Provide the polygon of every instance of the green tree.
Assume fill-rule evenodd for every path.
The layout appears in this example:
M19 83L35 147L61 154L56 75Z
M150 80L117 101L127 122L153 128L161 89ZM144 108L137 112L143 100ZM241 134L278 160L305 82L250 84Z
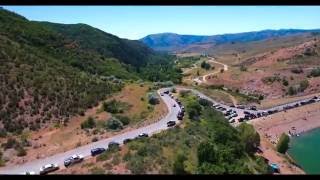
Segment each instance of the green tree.
M82 123L81 124L81 128L84 129L88 129L86 128L91 129L95 127L96 127L96 123L94 118L90 116L91 117L87 117L89 118Z
M186 108L188 112L189 118L193 120L198 120L201 113L201 108L202 110L201 106L198 101L194 100L193 100L189 102L188 103L186 107Z
M218 158L219 154L217 154L217 147L215 147L215 145L209 142L201 142L197 149L198 164L201 166L204 163L213 163L213 164L217 162L219 157Z
M240 66L240 71L247 71L247 67L246 67L243 65Z
M285 78L284 80L283 78L282 83L284 86L288 86L289 84L289 83Z
M201 68L208 70L211 68L211 65L205 61L204 60L201 64Z
M288 90L288 94L292 96L293 94L294 96L297 92L296 88L295 88L291 86L290 86Z
M177 153L179 154L175 157L173 165L173 173L176 174L186 174L187 172L185 170L184 163L187 159L187 158L184 154L180 153Z
M243 123L239 126L237 127L240 132L240 139L243 144L244 142L246 152L250 154L253 154L258 146L260 145L260 138L259 134L255 131L254 127L251 124Z
M289 146L290 139L288 135L284 133L283 132L280 138L278 144L277 142L277 147L276 147L278 152L283 153L283 154L288 150Z
M115 130L122 129L123 127L123 125L121 121L114 117L110 118L106 123L106 127L109 129Z
M302 80L304 81L300 81L299 86L299 91L302 92L306 89L308 88L309 84L308 80Z

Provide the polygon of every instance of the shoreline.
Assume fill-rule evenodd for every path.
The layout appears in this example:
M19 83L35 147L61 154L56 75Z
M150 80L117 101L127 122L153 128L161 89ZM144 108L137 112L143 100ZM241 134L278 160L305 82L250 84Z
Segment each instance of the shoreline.
M290 130L291 134L299 134L298 137L303 136L308 133L320 128L320 112L319 103L316 103L296 108L270 115L266 117L259 118L247 122L254 126L256 130L260 135L261 139L261 145L266 152L264 154L266 158L270 159L270 162L279 163L282 167L284 174L301 174L303 171L305 175L306 174L300 165L296 163L294 159L286 153L287 158L286 158L275 150L278 138L284 133L288 134ZM297 136L291 136L290 138L291 140ZM288 161L289 158L292 159L288 162L281 162L284 161ZM293 160L294 163L289 162Z

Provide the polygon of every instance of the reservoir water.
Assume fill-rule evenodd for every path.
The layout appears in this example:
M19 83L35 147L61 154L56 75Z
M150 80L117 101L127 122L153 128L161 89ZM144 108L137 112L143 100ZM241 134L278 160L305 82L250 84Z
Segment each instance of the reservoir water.
M304 133L298 137L294 137L290 139L290 148L288 151L289 155L295 160L298 165L300 165L307 174L320 174L320 128L318 128L311 131Z

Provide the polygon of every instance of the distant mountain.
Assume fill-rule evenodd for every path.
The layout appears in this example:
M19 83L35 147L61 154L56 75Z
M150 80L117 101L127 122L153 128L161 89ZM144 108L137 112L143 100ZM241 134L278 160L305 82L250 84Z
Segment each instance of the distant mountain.
M297 29L283 29L279 30L266 30L260 31L229 34L215 35L211 36L191 35L182 35L171 33L165 33L155 34L149 35L139 40L143 42L143 43L157 51L178 51L187 47L191 45L204 44L220 45L221 44L243 42L247 42L263 40L278 37L282 37L304 33L316 32L320 32L320 29L307 30Z

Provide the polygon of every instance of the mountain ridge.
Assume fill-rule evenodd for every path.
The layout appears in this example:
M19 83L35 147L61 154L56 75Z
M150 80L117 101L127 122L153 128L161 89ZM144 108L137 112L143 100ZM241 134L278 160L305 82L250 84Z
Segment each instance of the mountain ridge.
M212 35L183 35L175 33L165 33L151 34L144 37L139 40L151 48L158 51L167 51L169 52L178 51L191 45L200 44L210 44L215 45L229 43L244 42L248 42L269 39L267 38L282 37L306 33L320 32L320 29L277 29L279 30L266 29L266 30L246 32L236 33L232 33Z

